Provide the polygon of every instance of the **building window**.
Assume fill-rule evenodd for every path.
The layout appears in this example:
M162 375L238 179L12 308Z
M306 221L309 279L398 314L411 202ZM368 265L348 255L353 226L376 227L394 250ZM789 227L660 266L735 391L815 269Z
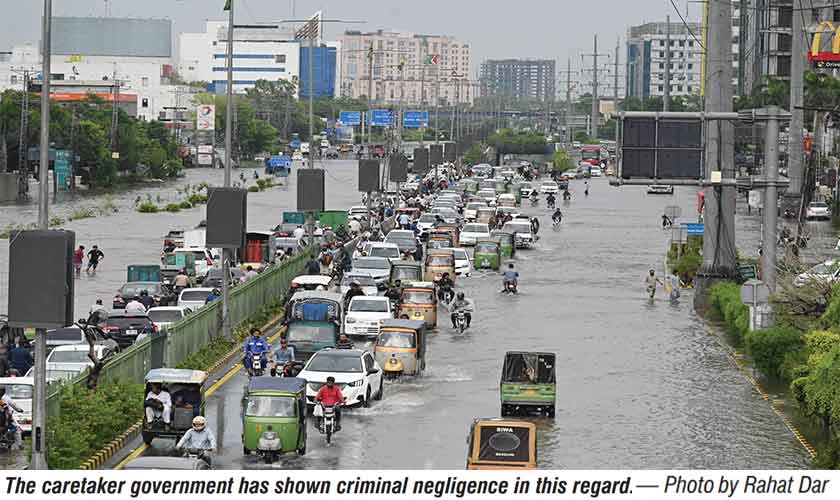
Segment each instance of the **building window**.
M141 80L141 86L146 87L148 86L149 82L148 77L142 77Z
M660 40L659 42L659 46L662 47L666 44L665 43L664 40Z
M692 88L691 86L687 86L687 92L692 92Z
M694 41L689 41L689 47L692 47L693 49L694 45Z
M680 47L684 47L685 45L685 41L680 39L679 44Z
M664 90L664 86L662 85L658 85L658 90L659 92L663 92Z
M778 38L778 51L791 51L792 42L791 35L779 33Z
M286 55L284 54L278 54L276 55L275 56L275 63L282 64L286 63Z
M789 77L791 74L791 70L790 66L791 64L791 60L790 56L779 56L777 60L777 75L783 77Z
M10 76L10 84L13 85L17 84L17 75L14 75L14 74Z
M659 63L659 69L664 69L664 63Z
M833 9L833 21L836 22L840 22L840 9Z
M666 57L665 56L665 53L662 51L659 52L659 57L662 58Z
M778 12L778 27L792 27L792 21L793 11L792 6L780 6Z
M688 65L688 69L691 70L693 69L693 63L689 63Z

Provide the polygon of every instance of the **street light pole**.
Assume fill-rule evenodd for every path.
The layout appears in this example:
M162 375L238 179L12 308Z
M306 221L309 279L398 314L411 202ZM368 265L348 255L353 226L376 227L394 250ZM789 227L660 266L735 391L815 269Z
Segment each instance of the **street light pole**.
M225 126L225 154L224 177L224 187L231 186L233 121L233 70L234 6L235 0L229 0L229 9L227 51L226 113ZM222 252L223 277L222 282L222 338L231 338L231 332L229 317L230 288L229 284L230 268L230 250L225 248Z
M666 16L666 26L665 61L665 81L663 101L663 111L668 113L670 106L671 68L670 20L670 16Z

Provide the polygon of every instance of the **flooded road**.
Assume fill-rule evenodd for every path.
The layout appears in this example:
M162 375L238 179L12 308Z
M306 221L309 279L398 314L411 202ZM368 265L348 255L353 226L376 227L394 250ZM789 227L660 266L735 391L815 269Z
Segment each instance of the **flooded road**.
M589 198L583 196L582 181L572 181L573 202L561 206L565 216L562 228L554 232L545 206L522 209L542 218L541 238L534 249L519 251L514 261L521 276L519 296L500 295L500 275L478 272L456 283L477 304L472 327L462 337L454 334L442 309L440 327L429 336L426 372L421 378L386 384L384 400L344 413L343 428L329 447L310 423L307 455L286 457L272 467L320 469L349 468L369 469L464 468L466 454L466 435L473 418L499 416L499 380L506 350L536 350L557 352L557 418L538 420L540 468L661 468L776 469L809 467L809 456L734 365L716 337L692 311L692 293L684 293L679 304L671 304L661 290L652 304L646 298L642 280L649 267L661 274L668 233L660 230L660 216L665 205L680 205L685 215L693 213L696 198L693 189L677 188L674 196L647 196L643 187L609 188L606 179L593 179ZM136 214L127 209L108 217L68 223L85 246L98 242L107 256L98 275L78 280L76 310L84 312L96 296L107 300L124 281L126 263L156 263L163 235L171 228L192 227L204 217L204 208L174 214ZM255 456L242 456L240 404L247 377L240 371L207 400L208 425L219 434L220 451L213 466L228 469L263 468ZM281 210L295 207L294 176L289 187L249 195L249 227L266 228L279 223ZM355 163L338 161L326 164L328 208L346 208L357 202ZM221 171L190 171L184 182L221 181ZM142 194L158 191L174 193L174 185L143 189ZM15 219L4 208L0 226ZM0 254L0 269L7 267L5 247ZM125 194L132 204L136 191Z

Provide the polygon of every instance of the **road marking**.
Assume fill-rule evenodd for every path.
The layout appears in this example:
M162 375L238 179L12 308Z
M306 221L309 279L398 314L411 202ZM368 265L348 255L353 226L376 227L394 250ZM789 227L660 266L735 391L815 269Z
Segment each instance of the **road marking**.
M214 393L223 385L236 375L243 367L237 361L231 369L208 388L205 392L205 398L209 398ZM138 457L150 447L144 443L141 446L134 450L127 456L117 464L112 469L117 470L122 469L127 462ZM271 343L275 342L285 330L285 327L281 327L276 333L267 339Z

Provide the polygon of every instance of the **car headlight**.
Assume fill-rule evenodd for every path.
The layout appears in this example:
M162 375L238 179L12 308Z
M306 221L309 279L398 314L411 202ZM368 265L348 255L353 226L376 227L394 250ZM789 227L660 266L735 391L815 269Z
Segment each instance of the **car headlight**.
M356 381L346 384L351 387L362 387L364 384L364 379L361 379Z
M357 321L353 318L347 318L346 321L346 323L351 324L356 322Z

